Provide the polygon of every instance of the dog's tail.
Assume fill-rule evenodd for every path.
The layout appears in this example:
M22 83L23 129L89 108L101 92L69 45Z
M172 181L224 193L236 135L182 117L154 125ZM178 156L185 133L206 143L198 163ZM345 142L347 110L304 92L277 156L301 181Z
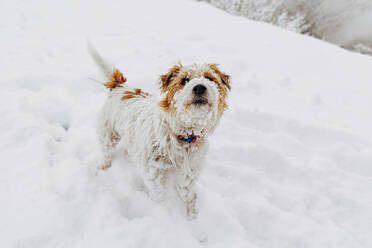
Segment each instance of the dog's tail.
M104 60L93 45L87 39L87 43L88 51L91 56L95 62L104 74L106 78L107 82L103 85L106 87L110 89L111 90L119 86L120 86L126 82L126 78L124 76L122 72L110 65Z

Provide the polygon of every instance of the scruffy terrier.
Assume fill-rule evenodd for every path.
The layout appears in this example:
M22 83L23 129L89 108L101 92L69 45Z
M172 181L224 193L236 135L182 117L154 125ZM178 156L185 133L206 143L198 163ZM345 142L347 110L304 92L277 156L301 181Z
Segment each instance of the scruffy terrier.
M164 98L160 101L139 89L133 89L127 86L126 79L120 71L109 67L103 60L94 48L90 46L90 53L95 61L107 76L108 82L103 84L111 91L99 115L99 122L98 133L103 149L104 158L102 169L110 168L113 153L118 146L141 168L142 177L151 198L155 200L163 200L166 194L165 183L169 177L174 177L176 189L181 199L185 202L188 216L192 218L196 217L197 213L195 206L197 195L193 189L193 185L202 167L208 147L207 139L214 131L227 107L227 96L230 89L230 76L220 71L216 64L208 64L184 66L180 64L174 66L165 74L160 77L160 88Z

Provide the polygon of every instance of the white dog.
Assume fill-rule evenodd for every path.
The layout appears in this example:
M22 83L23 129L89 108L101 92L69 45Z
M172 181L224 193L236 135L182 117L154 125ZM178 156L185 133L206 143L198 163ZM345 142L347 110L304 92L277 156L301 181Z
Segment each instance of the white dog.
M227 94L230 87L229 76L221 72L215 64L209 64L184 66L180 64L174 66L165 74L160 77L160 88L165 98L159 101L149 94L144 92L140 89L131 89L125 84L126 79L119 70L108 67L94 48L90 47L90 52L92 56L108 78L108 82L104 85L110 90L110 94L105 103L99 115L99 137L103 147L104 161L101 169L108 169L111 165L112 155L118 145L134 162L140 166L144 182L148 189L150 197L155 200L162 200L166 193L164 185L168 177L174 176L177 192L186 205L187 212L190 217L195 217L197 213L195 206L197 196L193 190L193 184L199 173L205 157L208 146L207 138L215 129L227 106Z

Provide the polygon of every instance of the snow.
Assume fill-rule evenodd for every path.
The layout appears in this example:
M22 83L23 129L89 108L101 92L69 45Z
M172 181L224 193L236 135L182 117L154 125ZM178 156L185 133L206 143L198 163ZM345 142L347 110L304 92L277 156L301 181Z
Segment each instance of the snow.
M1 139L0 196L0 247L294 247L372 247L372 114L371 57L350 52L330 44L268 25L229 15L204 3L184 0L130 1L68 1L58 2L10 0L2 1L0 17L2 79L0 86ZM88 78L103 79L86 51L87 36L103 55L124 72L130 85L156 93L158 76L180 60L186 64L194 62L216 62L232 76L230 107L213 137L206 165L197 184L200 214L196 220L188 221L182 204L171 190L166 202L156 203L148 198L133 165L118 152L110 170L97 173L96 168L101 156L96 134L96 115L107 94L104 87Z

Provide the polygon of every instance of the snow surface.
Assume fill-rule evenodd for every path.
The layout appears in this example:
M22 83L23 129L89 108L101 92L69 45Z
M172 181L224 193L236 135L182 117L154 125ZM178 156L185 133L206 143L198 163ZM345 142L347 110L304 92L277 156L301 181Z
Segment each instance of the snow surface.
M1 121L0 218L0 247L30 248L73 247L335 247L372 247L372 72L372 58L347 51L333 45L268 25L229 15L204 3L184 0L130 1L35 1L9 0L0 2L1 65L0 104ZM103 87L88 78L102 79L86 51L86 37L90 37L104 56L124 71L130 85L157 92L157 77L180 59L185 64L193 62L215 62L232 75L232 91L230 97L230 108L212 139L208 159L197 185L200 213L197 220L187 222L182 205L172 192L164 203L153 203L143 191L143 186L131 163L118 153L111 169L97 174L95 169L101 156L96 134L96 115L107 94Z

